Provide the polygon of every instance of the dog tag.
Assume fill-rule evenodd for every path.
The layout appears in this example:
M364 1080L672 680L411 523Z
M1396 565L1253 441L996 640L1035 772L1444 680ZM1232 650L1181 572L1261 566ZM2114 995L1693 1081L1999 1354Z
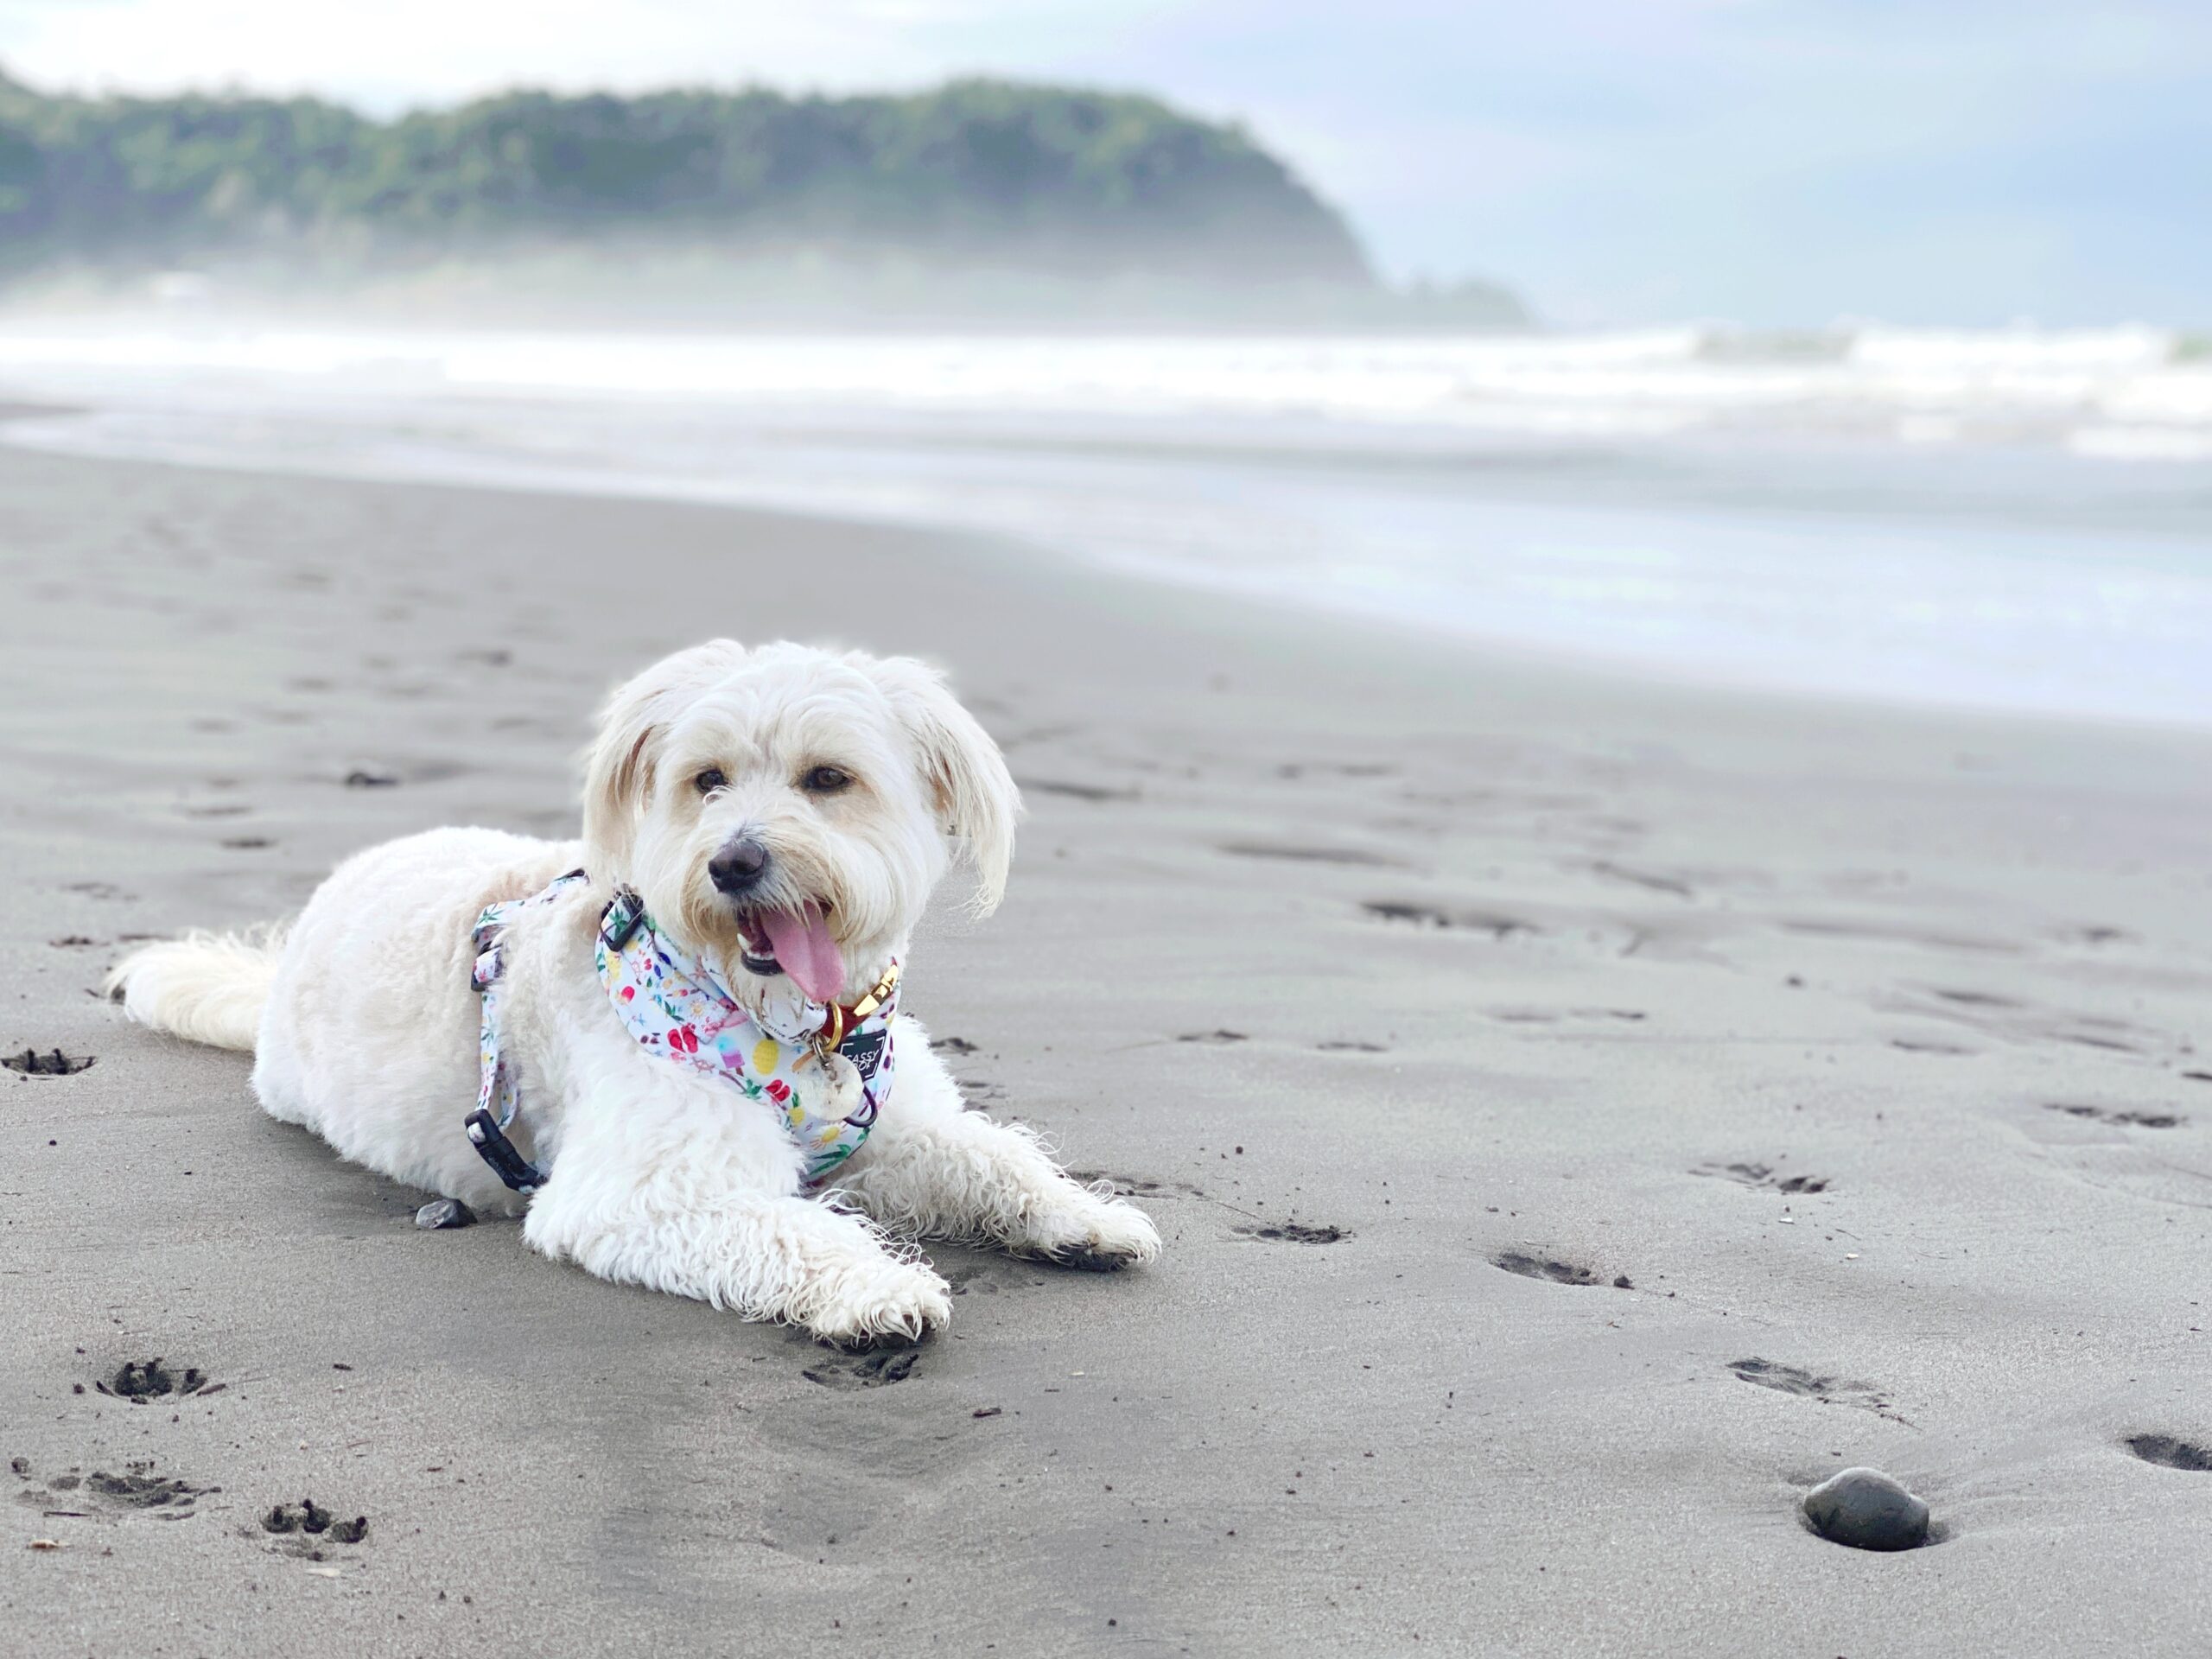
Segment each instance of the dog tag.
M874 1029L859 1031L848 1037L837 1051L852 1062L864 1081L873 1081L880 1062L888 1033L887 1027L880 1026Z

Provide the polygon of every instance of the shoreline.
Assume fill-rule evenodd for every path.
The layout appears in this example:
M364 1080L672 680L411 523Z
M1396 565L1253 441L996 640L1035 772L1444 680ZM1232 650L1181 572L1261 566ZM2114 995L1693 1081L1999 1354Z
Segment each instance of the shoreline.
M1310 633L1346 627L1370 632L1421 657L1500 664L1510 672L1568 683L1591 682L1611 695L1771 704L1815 721L1859 718L1975 727L1986 722L2047 730L2212 738L2212 709L2202 716L2040 708L1767 683L1743 671L1701 675L1678 663L1644 661L1503 634L1484 635L1379 608L1328 609L1238 579L1235 572L1166 569L1156 561L1106 556L1031 531L981 528L934 519L921 511L860 512L824 504L798 505L718 495L711 486L620 473L567 480L483 459L462 460L450 474L254 456L178 455L54 447L14 435L6 423L99 416L99 406L10 402L0 397L0 449L99 465L176 468L245 478L280 478L319 482L691 508L869 535L892 534L964 547L971 559L988 549L996 563L1064 567L1108 584L1133 583L1204 604L1277 617Z
M0 935L1 1039L97 1057L74 1077L7 1077L12 1444L8 1627L105 1653L165 1628L191 1652L335 1642L397 1654L497 1637L605 1650L944 1650L1277 1652L1831 1651L2193 1652L2212 1604L2195 1567L2212 1537L2212 1478L2146 1461L2131 1436L2212 1445L2201 1296L2212 1259L2210 738L1656 689L1163 588L980 538L691 505L60 459L0 450L0 552L29 626L0 670L0 830L22 894ZM819 634L946 659L1031 798L1007 907L982 928L941 918L918 953L912 995L985 1109L1021 1116L1152 1211L1169 1240L1157 1269L1102 1279L931 1246L962 1293L952 1327L895 1387L783 1332L588 1279L527 1255L512 1227L416 1235L417 1199L254 1111L242 1059L155 1039L83 994L122 936L273 917L355 847L441 821L563 833L588 709L626 667L713 632ZM1793 1518L1803 1486L1852 1462L1884 1466L1931 1500L1946 1541L1891 1558L1827 1545ZM142 1464L196 1491L188 1520L60 1495L55 1479ZM370 1529L312 1561L257 1517L305 1496ZM94 1385L156 1354L225 1387L136 1408ZM397 788L346 789L359 760L396 772Z
M103 405L73 422L16 423L19 443L268 471L693 500L1011 537L1191 591L1284 600L1330 618L1356 613L1462 643L1666 682L1928 707L2212 728L2212 577L2199 556L2212 527L2180 428L2164 463L2118 461L2121 437L2166 454L2126 411L2192 406L2202 372L2145 354L2142 340L2024 335L1889 340L1804 384L1803 366L1698 359L1681 330L1658 340L1567 339L1535 346L1324 343L817 337L779 340L403 331L207 333L174 317L111 340L0 329L0 378L57 399Z

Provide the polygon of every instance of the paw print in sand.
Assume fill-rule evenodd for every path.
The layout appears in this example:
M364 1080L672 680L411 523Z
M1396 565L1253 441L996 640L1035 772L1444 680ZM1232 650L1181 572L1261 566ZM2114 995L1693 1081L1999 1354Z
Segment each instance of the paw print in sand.
M365 1541L370 1526L365 1516L342 1520L310 1498L304 1497L297 1506L278 1503L260 1518L260 1529L283 1540L279 1547L292 1554L317 1562L324 1560L323 1544L356 1545Z

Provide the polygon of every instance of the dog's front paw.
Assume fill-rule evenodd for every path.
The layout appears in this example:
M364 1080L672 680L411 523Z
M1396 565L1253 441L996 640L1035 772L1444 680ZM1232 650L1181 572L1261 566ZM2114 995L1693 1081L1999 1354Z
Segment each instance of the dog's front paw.
M1122 1200L1106 1198L1070 1182L1065 1201L1032 1216L1020 1247L1024 1252L1041 1256L1064 1266L1095 1271L1114 1271L1128 1265L1147 1263L1157 1258L1161 1247L1159 1231L1148 1215Z
M950 1287L928 1265L887 1260L847 1272L802 1321L813 1334L827 1341L845 1345L862 1344L891 1337L913 1341L950 1321L951 1304Z

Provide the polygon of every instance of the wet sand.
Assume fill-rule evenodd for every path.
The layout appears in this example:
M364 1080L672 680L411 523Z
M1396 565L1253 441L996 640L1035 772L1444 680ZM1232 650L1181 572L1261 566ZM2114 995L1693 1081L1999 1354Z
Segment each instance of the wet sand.
M1622 683L1115 579L988 542L691 507L204 473L0 452L0 543L11 642L0 664L0 830L12 880L0 949L0 1046L95 1059L73 1076L0 1076L1 1653L773 1653L2186 1654L2212 1619L2212 738L1745 700ZM713 632L827 638L940 658L1007 748L1032 807L1007 906L981 927L946 916L915 954L909 991L985 1107L1033 1123L1151 1208L1168 1241L1157 1268L1106 1278L933 1247L961 1294L952 1330L912 1355L851 1356L532 1258L511 1224L419 1234L413 1193L360 1171L251 1106L243 1060L132 1029L88 989L130 938L280 915L358 846L443 822L568 832L574 754L603 687L653 654ZM1938 1542L1888 1556L1823 1542L1796 1518L1802 1492L1853 1463L1887 1469L1933 1505Z

